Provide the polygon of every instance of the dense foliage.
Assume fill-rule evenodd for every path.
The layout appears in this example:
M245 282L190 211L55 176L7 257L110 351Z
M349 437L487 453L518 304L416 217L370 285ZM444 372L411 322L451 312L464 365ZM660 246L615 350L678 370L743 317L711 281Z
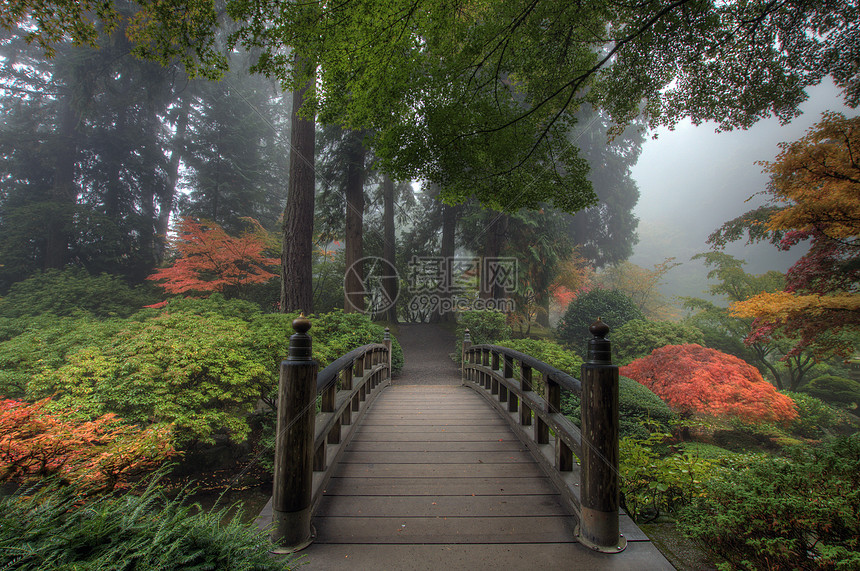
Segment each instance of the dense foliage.
M62 318L37 320L19 334L0 344L0 391L7 396L31 400L54 396L51 407L72 409L92 420L106 413L116 413L125 421L145 424L166 422L173 424L173 438L178 445L200 440L210 441L215 434L225 434L238 443L249 434L248 418L260 398L270 397L277 385L279 363L286 355L293 314L263 314L256 305L215 294L206 299L178 299L169 303L163 310L147 309L126 320L115 319L103 322L88 318ZM374 324L364 315L336 312L313 317L314 356L322 365L359 346L383 341L383 328ZM395 339L393 343L393 367L398 371L403 362L402 350Z
M612 332L612 345L617 365L625 365L637 359L647 356L655 349L670 345L693 344L704 344L703 333L693 326L663 321L636 320L629 321Z
M643 320L645 318L638 306L627 296L616 290L595 289L580 295L568 306L557 327L557 335L560 341L577 350L583 350L590 336L588 327L599 318L614 331L629 321L636 319ZM614 333L610 332L610 338Z
M468 328L473 345L494 343L509 339L511 335L511 329L507 323L505 314L497 311L479 310L461 312L458 316L457 325L457 344L461 343L466 329Z
M264 532L241 522L241 509L232 513L230 507L203 511L198 505L189 503L184 493L175 499L167 499L161 488L162 482L156 477L143 489L131 490L119 496L107 495L90 498L81 506L80 490L74 486L59 487L49 482L38 489L22 489L16 494L0 497L0 564L5 569L28 570L60 569L101 570L164 569L189 570L196 569L289 570L293 563L289 558L270 556L272 545Z
M252 412L257 399L269 391L275 382L275 374L260 355L256 337L249 323L236 318L227 318L216 314L200 315L169 311L149 319L129 322L112 339L98 346L82 346L67 355L63 365L35 376L28 386L28 397L39 398L56 394L58 406L75 408L92 418L112 411L132 423L174 423L176 441L211 440L213 432L224 432L237 442L244 440L249 430L245 417Z
M796 417L797 413L793 403L787 396L779 394L773 386L765 381L757 369L733 356L696 345L665 346L653 351L650 356L635 361L621 369L621 374L629 377L649 388L675 410L685 414L697 412L717 416L735 417L752 422L788 423Z
M33 404L11 400L0 400L0 482L58 475L63 482L74 483L89 492L110 491L127 483L128 479L154 468L175 453L170 441L170 426L164 425L143 429L124 423L113 414L107 414L90 421L82 420L76 410L62 410L52 413L47 409L48 399Z
M619 447L620 456L619 471L622 507L635 521L642 522L675 512L695 499L704 495L705 483L717 475L718 468L710 461L688 451L663 453L664 443L671 436L667 433L655 432L641 437L625 436L620 440Z
M13 284L6 295L0 299L0 318L38 317L43 315L64 316L87 314L100 318L115 317L127 317L157 299L157 293L150 288L141 286L131 287L118 276L105 274L95 276L80 268L70 267L64 270L51 270L36 273L25 280Z
M792 399L797 410L798 414L789 427L790 432L808 438L819 438L829 435L834 428L841 425L847 424L848 419L845 413L829 405L824 401L809 394L785 391L784 393Z
M830 375L825 375L816 378L811 381L801 389L801 391L825 401L852 411L856 414L860 411L860 382L851 379Z
M747 458L745 462L736 464L720 478L709 481L702 496L682 512L680 523L686 534L702 542L738 567L746 569L856 569L860 564L860 437L853 435L815 448L797 449L790 458L769 457Z

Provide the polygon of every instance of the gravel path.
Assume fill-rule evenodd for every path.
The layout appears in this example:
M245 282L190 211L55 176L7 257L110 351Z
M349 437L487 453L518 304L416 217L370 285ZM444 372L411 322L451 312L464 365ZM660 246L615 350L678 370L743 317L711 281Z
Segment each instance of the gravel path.
M399 328L398 340L404 352L405 367L393 381L397 384L435 385L459 385L461 381L460 369L452 360L450 356L455 350L455 336L447 330L439 326L431 324L401 324Z

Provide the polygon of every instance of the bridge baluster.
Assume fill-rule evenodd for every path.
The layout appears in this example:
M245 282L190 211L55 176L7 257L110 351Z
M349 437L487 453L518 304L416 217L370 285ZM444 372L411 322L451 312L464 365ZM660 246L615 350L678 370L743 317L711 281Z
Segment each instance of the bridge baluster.
M279 546L277 552L288 553L302 549L312 542L311 517L314 453L313 446L314 436L317 363L312 358L311 338L307 333L311 327L309 320L303 316L293 321L294 334L290 338L288 358L281 363L278 395L277 428L273 490L272 540Z
M522 389L524 393L533 391L532 382L532 368L524 363L520 363L521 367L521 377ZM520 412L520 421L521 425L526 426L531 425L532 420L531 409L523 401Z
M464 337L462 346L461 365L461 381L464 385L466 380L470 380L470 375L467 371L466 366L469 362L470 350L472 343L470 333L468 328L465 328Z
M385 357L388 366L387 379L391 379L392 373L392 342L390 334L390 330L387 326L384 332L383 340L383 344L386 348L384 357Z
M537 444L549 444L549 426L541 418L536 416L535 421L535 436ZM549 383L547 375L543 372L542 377L544 385L548 392ZM547 395L545 393L545 400L549 400Z

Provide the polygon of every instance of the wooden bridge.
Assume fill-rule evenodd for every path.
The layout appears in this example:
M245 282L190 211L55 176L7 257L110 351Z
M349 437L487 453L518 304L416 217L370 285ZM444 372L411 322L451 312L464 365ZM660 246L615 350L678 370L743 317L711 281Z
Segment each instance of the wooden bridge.
M297 320L288 359L282 364L274 496L257 519L289 553L299 550L308 569L532 569L539 567L648 570L673 569L642 532L617 507L617 419L607 449L582 444L580 431L559 413L561 390L580 390L579 381L528 356L499 347L463 345L464 366L459 369L447 355L455 349L451 335L431 325L404 326L400 338L407 364L395 382L390 377L390 339L350 352L318 374L310 358L309 322ZM604 366L584 374L599 384Z

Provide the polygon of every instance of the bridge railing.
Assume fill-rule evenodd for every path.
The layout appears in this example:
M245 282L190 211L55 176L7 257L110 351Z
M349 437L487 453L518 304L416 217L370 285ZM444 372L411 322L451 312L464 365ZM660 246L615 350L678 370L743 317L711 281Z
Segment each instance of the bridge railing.
M344 355L319 372L317 362L312 359L311 322L301 317L293 321L294 334L290 337L288 358L281 363L278 395L276 444L272 504L272 540L279 546L278 553L291 553L302 549L313 541L311 518L331 475L331 467L335 465L352 436L355 425L381 388L389 384L391 376L391 339L387 327L382 344L368 344Z
M626 539L619 533L618 440L618 368L611 364L610 342L606 338L609 328L599 320L589 328L593 335L589 343L587 362L582 367L582 381L531 356L509 348L493 345L472 345L467 329L463 344L463 382L487 398L509 422L514 431L538 460L544 471L561 491L563 499L578 518L577 537L580 542L595 550L608 553L620 552L626 545ZM581 430L561 412L562 391L569 391L581 396Z

